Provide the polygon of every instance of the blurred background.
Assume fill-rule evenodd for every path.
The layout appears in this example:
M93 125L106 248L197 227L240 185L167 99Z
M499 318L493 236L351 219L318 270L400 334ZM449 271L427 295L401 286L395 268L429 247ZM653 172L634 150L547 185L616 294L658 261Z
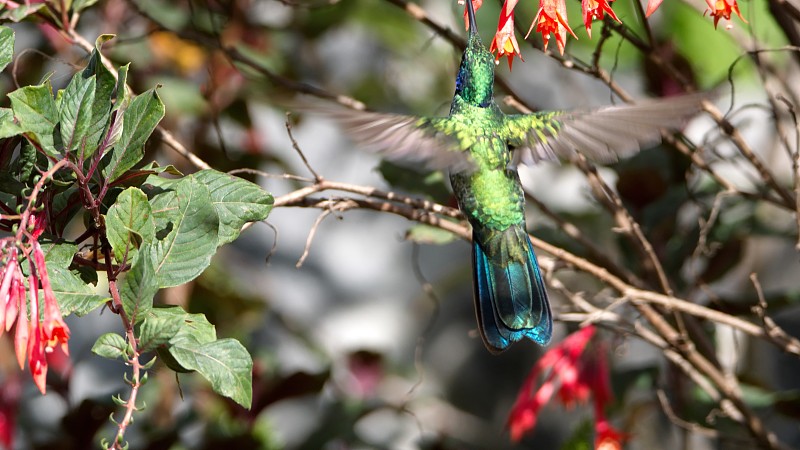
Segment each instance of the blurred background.
M322 214L314 208L280 207L218 253L209 269L195 282L160 292L156 300L206 314L220 337L238 338L254 356L254 407L248 411L214 394L203 379L157 367L141 394L146 405L126 436L134 449L227 449L231 448L376 449L591 448L592 409L585 404L566 408L556 400L543 409L534 431L512 444L507 431L508 415L525 378L545 349L526 341L497 356L489 354L478 337L473 309L469 245L452 235L390 214L359 210ZM446 176L389 164L355 146L330 120L287 108L299 98L349 96L377 111L422 115L446 115L452 97L464 31L460 7L453 1L425 0L418 5L434 26L405 13L403 0L316 0L144 1L100 0L81 12L75 31L91 43L101 33L117 34L103 49L116 65L132 62L128 81L136 93L158 85L168 113L161 125L210 166L256 181L277 198L309 184L297 177L313 178L287 133L287 122L310 167L325 179L403 193L455 207ZM797 126L793 116L798 83L797 23L767 0L749 0L739 5L746 20L721 21L718 30L704 14L705 2L667 0L646 25L634 1L617 0L612 7L625 26L598 21L591 40L580 25L580 2L569 1L568 12L579 40L569 39L565 56L542 52L538 34L521 44L524 61L498 65L498 104L509 96L533 109L585 108L620 102L608 87L613 84L637 99L678 94L691 89L715 91L713 103L789 196L795 199ZM597 169L650 241L678 297L760 324L752 309L758 299L749 274L757 273L772 318L790 334L798 334L797 206L783 200L710 114L702 114L687 125L685 139L712 171L667 145L649 149L628 160ZM123 365L91 355L90 348L99 334L122 329L117 316L106 311L67 320L73 332L70 361L51 362L51 391L44 398L15 366L9 339L0 340L0 406L14 436L12 448L80 449L97 447L101 438L113 436L111 395L126 391ZM754 448L746 429L653 347L622 326L601 324L598 339L607 344L614 400L605 411L616 427L629 435L628 449ZM528 206L528 227L533 235L596 263L598 253L641 280L643 287L658 291L657 279L610 211L595 199L584 172L567 163L520 169L524 186L536 203ZM800 447L800 362L780 347L709 320L696 320L691 339L737 385L743 399L788 447ZM15 64L0 76L3 94L50 74L55 87L62 88L88 55L50 25L28 21L12 24L16 34ZM564 288L550 291L557 320L554 344L579 328L573 294L603 309L618 299L618 294L595 278L556 262L545 252L542 261ZM154 137L145 158L192 173L197 168ZM477 16L485 44L491 41L501 4L487 0ZM519 40L536 13L535 1L518 5ZM636 310L625 305L613 310L631 324L643 323ZM577 228L591 249L566 231L565 222ZM664 390L672 406L667 413L656 392ZM317 197L341 197L343 193L321 192Z

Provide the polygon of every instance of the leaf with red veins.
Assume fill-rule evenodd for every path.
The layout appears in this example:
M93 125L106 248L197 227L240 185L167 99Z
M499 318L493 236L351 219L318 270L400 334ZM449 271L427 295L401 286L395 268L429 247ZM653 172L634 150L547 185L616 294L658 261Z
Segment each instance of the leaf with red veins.
M602 20L606 12L613 19L619 23L621 23L620 19L619 19L611 8L609 0L582 0L582 7L584 23L589 38L591 38L591 24L593 20Z
M735 12L743 22L748 23L741 14L736 0L706 0L708 8L703 14L709 13L714 19L714 25L716 29L720 17L730 21L732 13Z
M551 33L555 35L559 51L563 56L566 42L566 35L568 31L576 40L578 38L568 25L566 5L564 0L540 0L540 7L529 30L525 37L526 40L535 27L537 32L542 34L544 50L547 50L548 45Z
M521 55L518 43L515 36L514 20L513 5L509 7L510 3L516 4L516 0L507 0L502 9L497 31L492 41L490 48L490 53L498 52L496 56L496 63L502 56L507 56L509 67L511 70L514 56L518 57L524 61Z

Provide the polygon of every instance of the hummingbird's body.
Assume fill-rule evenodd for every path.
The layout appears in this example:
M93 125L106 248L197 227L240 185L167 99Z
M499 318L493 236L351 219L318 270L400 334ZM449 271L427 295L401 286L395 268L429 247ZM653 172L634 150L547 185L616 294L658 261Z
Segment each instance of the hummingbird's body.
M552 321L548 299L537 261L527 234L524 213L525 199L517 171L513 165L506 134L507 118L493 100L494 64L492 56L484 47L475 29L471 26L468 44L463 55L449 117L460 147L468 153L472 165L465 170L451 170L450 181L461 211L465 214L473 229L473 249L472 254L475 307L482 338L488 349L498 353L515 341L527 337L542 345L549 343L552 331Z
M526 230L524 211L525 199L516 168L518 164L534 164L540 161L571 157L577 151L595 160L606 161L638 151L641 144L658 140L661 128L672 128L698 110L701 96L689 96L656 102L608 107L582 112L544 112L529 114L505 115L493 100L494 59L477 34L471 0L467 0L470 30L457 77L455 93L448 117L418 117L359 111L327 110L328 114L337 119L355 139L392 159L425 162L428 168L449 170L452 187L460 208L473 228L473 268L475 308L481 335L489 351L500 352L524 337L545 346L549 341L552 333L552 319L544 282Z

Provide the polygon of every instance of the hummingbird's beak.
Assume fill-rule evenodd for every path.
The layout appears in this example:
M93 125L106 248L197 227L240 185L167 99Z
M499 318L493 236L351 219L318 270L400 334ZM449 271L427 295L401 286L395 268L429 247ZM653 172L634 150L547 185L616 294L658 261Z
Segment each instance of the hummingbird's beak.
M469 26L469 34L477 34L477 26L475 17L475 13L473 5L472 0L465 0L467 7Z

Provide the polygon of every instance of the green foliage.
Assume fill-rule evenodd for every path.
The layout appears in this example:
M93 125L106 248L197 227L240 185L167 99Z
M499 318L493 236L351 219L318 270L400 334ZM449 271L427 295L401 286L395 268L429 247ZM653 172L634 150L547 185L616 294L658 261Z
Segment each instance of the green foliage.
M100 336L92 347L92 352L99 356L110 359L125 359L128 346L123 337L115 333L107 333Z
M49 80L37 86L25 86L8 94L12 108L0 108L0 139L19 147L0 176L5 192L30 192L39 172L58 169L42 187L41 197L52 199L46 236L53 241L43 246L51 286L63 314L81 316L109 304L126 319L122 321L136 337L135 343L112 332L99 337L91 351L98 356L129 362L147 352L163 352L168 366L180 372L196 372L208 380L215 391L248 408L252 401L251 373L252 359L242 344L232 339L218 339L213 325L201 314L189 314L179 307L156 308L153 301L160 288L182 285L198 277L209 264L218 247L236 239L245 223L266 219L274 199L258 185L212 169L184 176L172 166L160 167L154 163L135 169L143 160L145 145L166 112L155 88L133 97L126 86L129 65L121 66L114 75L104 64L99 48L113 36L100 35L86 67L75 74L65 88L54 94ZM86 216L84 240L71 242L61 235L81 208ZM0 69L8 65L13 54L14 32L0 26ZM25 197L3 196L4 203L19 210L29 207ZM109 296L97 292L98 272L109 278ZM89 0L72 3L75 12L95 3ZM177 176L169 179L158 174Z
M11 62L13 56L15 36L13 30L4 26L0 26L0 72Z

